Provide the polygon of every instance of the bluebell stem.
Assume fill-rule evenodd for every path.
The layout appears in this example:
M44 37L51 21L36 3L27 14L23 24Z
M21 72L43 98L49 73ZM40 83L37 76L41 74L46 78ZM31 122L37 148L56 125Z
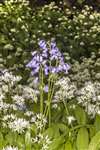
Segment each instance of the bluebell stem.
M62 54L59 50L54 41L51 42L49 47L47 47L46 41L42 40L40 42L39 40L40 51L36 51L32 53L33 58L32 59L26 66L32 69L32 75L34 75L36 77L34 82L37 83L39 81L40 99L40 111L42 114L44 113L46 117L49 116L49 127L51 124L51 104L52 98L54 91L54 83L56 79L55 78L55 74L60 74L62 73L67 74L70 67L66 62L65 64L64 58ZM47 104L44 112L44 92L47 93ZM51 75L54 74L54 76Z

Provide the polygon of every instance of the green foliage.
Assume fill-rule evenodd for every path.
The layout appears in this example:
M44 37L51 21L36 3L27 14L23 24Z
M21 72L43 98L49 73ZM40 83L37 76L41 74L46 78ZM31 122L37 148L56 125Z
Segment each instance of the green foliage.
M77 143L76 146L77 144L77 149L80 150L84 150L88 149L89 138L88 131L87 129L83 127L84 128L80 128L78 132L76 143Z
M25 135L25 147L27 150L31 150L31 135L30 131L27 131Z
M33 12L32 11L30 7L28 6L27 1L23 1L23 2L19 0L20 1L5 1L4 4L0 4L0 18L1 16L0 23L0 64L2 68L3 64L5 66L9 68L9 67L15 70L19 68L22 72L22 74L25 78L27 72L24 72L24 68L26 63L30 56L30 51L35 49L32 48L37 48L36 44L39 39L43 39L43 38L49 41L51 38L55 38L60 49L68 53L70 53L70 56L75 57L73 58L78 59L83 55L84 55L89 58L91 51L95 51L97 52L100 46L100 35L99 37L100 30L99 26L100 22L100 14L97 12L92 10L92 8L87 6L80 11L66 9L63 11L60 7L56 6L54 2L50 3L50 4L38 9Z
M47 5L36 11L36 15L33 16L33 30L32 30L35 36L33 41L37 41L34 39L42 38L50 40L51 37L55 38L57 42L59 47L65 51L67 51L73 57L77 59L79 59L79 57L83 55L85 56L89 56L92 51L98 51L100 44L99 46L100 35L99 37L99 32L100 14L97 12L93 12L92 8L87 6L81 11L75 11L75 8L74 10L66 9L64 11L53 3Z
M87 122L86 114L84 110L80 107L76 107L75 112L75 118L76 118L79 125L82 124L80 125L85 125Z
M17 1L11 1L7 0L3 3L5 4L0 4L0 68L4 66L6 66L6 68L10 68L15 70L18 68L22 70L23 73L24 65L25 63L26 65L27 58L28 58L30 54L29 52L33 46L32 42L31 33L31 18L32 12L28 5L28 2L19 0Z
M73 60L71 70L70 75L69 75L72 81L73 81L77 84L79 88L84 85L85 82L90 81L100 81L100 68L99 70L100 66L100 51L99 49L97 53L91 53L91 56L88 58L87 58L83 56L83 59L82 57L81 62Z
M98 150L99 147L100 149L100 131L96 133L96 134L92 139L89 145L88 150Z
M72 145L70 141L67 141L65 144L65 150L73 150L72 147Z
M96 132L100 131L100 125L99 127L100 123L100 117L97 113L95 120L94 125Z
M3 134L0 132L0 148L3 148L4 142Z
M37 8L35 11L32 11L28 4L26 0L6 0L4 4L0 4L0 71L4 67L16 70L16 74L22 74L26 80L28 71L25 69L25 65L30 57L30 52L39 47L37 45L38 40L43 39L50 41L53 37L57 42L58 46L61 50L65 52L66 60L70 61L71 67L69 77L72 82L77 85L77 88L81 89L87 81L91 81L91 83L97 82L98 84L100 81L100 15L97 11L93 11L92 7L85 6L81 11L76 11L76 7L71 10L65 7L64 9L55 5L54 1L48 5L44 5L44 7ZM44 103L44 98L47 99L47 95L41 98L43 107L46 111L45 114L42 109L41 114L38 114L40 109L39 96L38 91L31 88L27 85L21 85L21 77L15 76L11 73L1 77L1 73L0 76L0 144L0 149L4 149L6 147L10 145L18 148L18 150L87 150L100 150L100 113L98 109L100 105L98 100L99 98L92 102L93 106L95 106L95 111L97 108L97 115L94 111L92 117L86 110L84 104L82 105L77 104L77 94L74 90L74 86L75 85L71 86L72 97L69 99L58 101L52 101L53 95L48 97L48 104ZM92 109L91 105L91 100L86 99L88 102L87 108L90 104L90 108ZM82 4L84 0L77 0L78 3ZM50 89L52 95L52 83L50 83L51 91ZM73 96L73 90L76 95L76 97ZM49 112L49 121L45 116L47 117ZM100 96L99 91L96 96ZM20 121L20 126L15 122L19 123ZM54 93L56 89L57 90L54 86ZM67 93L67 89L65 88L65 89ZM51 78L53 79L53 75ZM25 108L22 106L26 106ZM96 89L97 87L93 88Z
M63 145L64 141L64 137L62 136L59 137L53 140L52 144L50 145L49 150L52 150L50 149L54 150L58 150L61 145Z

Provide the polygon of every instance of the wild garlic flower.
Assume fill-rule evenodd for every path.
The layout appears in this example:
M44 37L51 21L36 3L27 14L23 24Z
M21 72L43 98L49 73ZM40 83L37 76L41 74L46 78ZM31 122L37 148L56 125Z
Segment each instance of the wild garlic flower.
M26 108L25 103L25 99L21 96L17 95L13 95L15 96L12 96L13 102L16 107L17 108L21 110L25 109Z
M15 120L16 116L17 115L11 114L10 115L6 115L3 117L3 121L11 121Z
M76 120L74 116L68 116L67 118L69 126L73 121L75 121Z
M25 115L29 117L34 115L35 114L31 111L27 111L26 110Z
M0 111L1 109L3 113L4 111L4 113L8 111L11 107L11 105L5 102L1 101L0 102Z
M13 102L14 100L16 104L18 100L19 103L24 103L24 98L23 97L18 95L14 95L13 97L12 95Z
M24 98L29 100L30 98L33 102L37 102L38 98L37 100L37 96L39 93L39 91L27 86L23 86L23 93L22 93Z
M100 90L100 84L96 83L98 82L93 83L90 81L87 82L85 82L84 86L80 89L78 90L77 95L77 99L79 103L83 103L84 101L84 105L85 105L90 102L98 102L98 96L96 95L100 94L99 88Z
M16 76L12 74L12 72L7 71L9 70L4 70L3 72L2 70L2 75L0 77L0 83L1 81L8 84L9 84L13 86L14 85L21 80L21 76Z
M9 123L10 122L14 121L16 119L16 115L12 114L5 114L2 118L2 126L7 128Z
M44 136L44 135L40 133L34 138L32 138L32 142L35 143L37 143L41 145L41 150L48 150L49 146L52 142L49 136L48 135Z
M18 147L10 146L8 146L2 149L3 150L18 150Z
M49 148L49 146L52 142L48 136L48 135L44 137L42 146L41 150L48 150Z
M59 88L55 93L54 97L54 101L64 100L68 100L74 98L75 97L75 93L77 89L76 85L70 81L70 78L66 77L64 77L62 78L55 83L55 86Z
M41 130L44 126L45 128L46 122L47 124L47 119L45 118L43 114L39 113L41 114L36 114L35 116L31 118L31 122L35 123L35 124L37 128L37 129Z
M76 99L78 103L85 107L86 112L93 117L96 116L94 115L100 111L100 97L99 99L100 95L100 83L96 81L95 82L89 81L87 83L86 81L82 88L80 88L77 92L77 97Z
M2 101L5 97L5 95L4 94L0 92L0 101Z
M8 127L14 132L23 133L25 129L29 128L30 126L29 121L26 120L22 118L16 118L14 121L8 122Z
M10 4L8 5L21 3L24 5L29 5L29 2L26 0L5 0L5 4L7 5Z
M28 86L19 84L18 83L21 79L21 77L20 76L16 76L12 74L14 73L7 71L9 70L2 70L0 76L0 88L1 86L0 91L0 111L2 108L3 112L8 110L6 109L9 108L13 110L19 110L23 111L23 110L27 109L26 102L37 102L38 97L36 96L40 93L36 90L35 90L27 85ZM8 95L9 93L9 99L11 99L11 103L9 105Z
M85 106L85 109L88 115L92 116L90 117L95 117L95 114L98 113L99 113L100 109L98 105L89 103L87 106L86 108Z
M78 87L78 84L76 84L73 82L72 83L69 77L63 77L62 79L58 80L55 84L55 85L57 88L57 89L54 96L53 101L54 102L58 102L64 100L71 100L73 99L77 102L75 103L81 104L84 108L85 106L85 111L90 115L94 116L97 113L99 113L100 109L99 110L100 104L100 83L97 81L91 81L91 80L84 83ZM76 82L78 83L78 81Z

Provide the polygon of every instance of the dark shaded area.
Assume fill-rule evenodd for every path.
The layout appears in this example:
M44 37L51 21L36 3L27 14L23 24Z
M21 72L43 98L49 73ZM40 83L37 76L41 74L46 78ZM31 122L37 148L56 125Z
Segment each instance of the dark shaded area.
M0 0L0 4L1 3L5 0Z
M62 0L63 1L63 5L66 5L66 7L71 7L75 6L80 9L85 5L93 6L94 9L99 10L100 10L100 0L81 0L81 2L80 4L78 0ZM45 4L49 4L50 2L54 2L58 5L59 5L60 7L59 2L61 2L61 0L54 0L55 1L51 0L28 0L30 1L30 5L32 8L45 5Z
M100 0L81 0L79 3L79 0L62 0L63 1L63 5L65 5L67 7L71 7L75 6L80 9L85 5L93 6L93 8L99 11L100 11ZM61 5L59 5L59 1L60 2L62 1L60 0L53 0L55 1L51 0L28 0L30 3L30 7L33 8L40 7L46 4L49 4L50 2L54 2L58 5L62 7ZM4 2L4 0L0 0L0 3Z

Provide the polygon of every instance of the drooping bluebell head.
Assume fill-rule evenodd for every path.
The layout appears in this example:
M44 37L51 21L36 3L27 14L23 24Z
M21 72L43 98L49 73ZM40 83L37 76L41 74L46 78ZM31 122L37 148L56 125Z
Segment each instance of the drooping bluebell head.
M45 50L47 45L46 46L46 42L44 40L40 40L39 43L38 43L41 49Z
M55 41L53 41L51 42L49 47L47 47L47 45L45 41L44 40L40 40L42 41L38 41L40 42L38 43L40 47L42 50L38 52L36 51L35 50L32 54L33 58L32 59L26 66L27 67L32 68L32 75L39 75L39 73L41 66L42 66L45 76L48 76L50 72L51 73L65 73L65 74L69 72L67 71L71 68L70 67L67 63L64 62L64 58L57 46Z

